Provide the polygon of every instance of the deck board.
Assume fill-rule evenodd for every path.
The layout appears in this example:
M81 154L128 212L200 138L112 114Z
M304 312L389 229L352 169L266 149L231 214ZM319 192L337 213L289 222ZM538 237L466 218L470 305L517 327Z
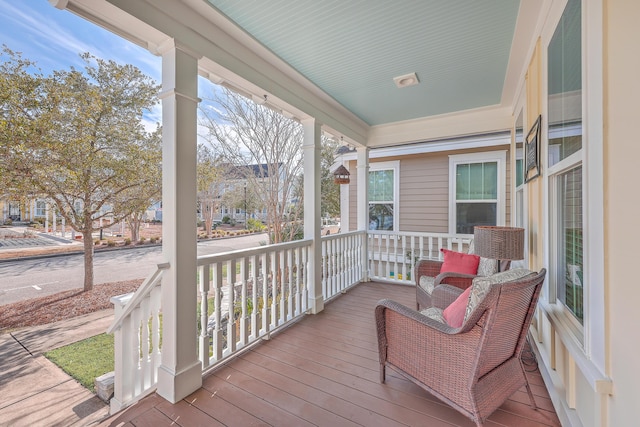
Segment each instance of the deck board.
M415 304L414 287L369 282L358 286L327 304L324 311L317 315L310 315L245 352L203 378L203 387L174 405L153 394L135 405L103 422L103 426L135 425L212 426L264 425L281 426L329 425L333 427L344 426L475 426L471 421L393 370L387 369L387 382L379 383L379 366L374 316L374 307L378 300L388 297L413 308ZM561 426L539 372L535 370L528 375L539 409L534 411L530 406L526 391L523 387L489 417L485 426Z

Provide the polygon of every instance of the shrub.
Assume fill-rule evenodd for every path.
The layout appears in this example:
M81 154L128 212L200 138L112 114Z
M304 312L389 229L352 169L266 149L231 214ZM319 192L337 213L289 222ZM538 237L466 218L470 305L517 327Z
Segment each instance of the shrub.
M131 239L129 238L125 238L124 243L125 246L127 246L131 244Z
M151 237L150 239L150 243L153 244L155 244L157 242L157 238L155 237Z
M139 241L137 242L140 244L144 244L146 239L144 238L146 237L140 237Z
M221 223L222 222L224 224L230 224L231 222L231 218L229 216L225 215L222 219Z
M253 218L249 218L247 221L247 229L251 231L263 231L266 227L262 222L258 220Z
M107 242L107 246L110 247L114 247L116 246L116 242L113 240L108 240Z

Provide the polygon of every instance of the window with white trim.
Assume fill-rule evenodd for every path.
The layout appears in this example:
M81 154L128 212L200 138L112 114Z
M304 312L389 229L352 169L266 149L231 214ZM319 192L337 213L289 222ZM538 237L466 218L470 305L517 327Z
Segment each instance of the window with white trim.
M38 217L45 217L46 215L46 205L45 201L40 200L35 202L35 216Z
M581 32L581 0L569 0L548 46L548 88L548 134L547 157L549 181L550 229L550 280L555 300L567 313L567 318L576 326L576 330L581 331L584 320L583 299L584 272L583 251L583 202L582 85ZM582 332L578 332L577 336L582 337Z
M389 231L398 230L398 217L397 202L399 185L398 181L399 165L399 161L392 161L388 162L379 162L370 164L369 173L368 195L369 217L369 230L387 230Z
M506 151L493 151L449 156L449 170L450 174L449 183L450 192L449 223L449 232L459 234L473 234L474 226L486 225L493 226L505 223L505 210L504 201L505 197L506 157Z

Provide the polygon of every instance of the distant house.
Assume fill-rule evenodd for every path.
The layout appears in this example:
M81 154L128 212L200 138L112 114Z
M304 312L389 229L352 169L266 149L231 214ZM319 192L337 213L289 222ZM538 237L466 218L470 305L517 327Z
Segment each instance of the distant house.
M1 211L0 223L15 222L27 222L34 221L38 218L45 218L47 214L47 204L44 199L34 198L27 201L19 201L14 199L6 198L4 199L0 199L0 213Z
M267 219L267 210L265 205L252 210L247 204L251 205L247 197L251 197L250 181L247 177L253 176L259 182L267 181L272 178L273 174L271 174L267 163L238 166L228 165L227 169L226 178L221 188L220 193L215 197L218 201L219 205L214 215L214 222L221 222L225 216L237 222L244 223L245 219L253 218L265 222ZM283 163L277 163L277 173L282 174ZM233 199L237 202L232 205L228 203L225 204L225 200ZM226 198L226 193L235 193L234 197ZM200 220L202 218L200 211L199 213Z

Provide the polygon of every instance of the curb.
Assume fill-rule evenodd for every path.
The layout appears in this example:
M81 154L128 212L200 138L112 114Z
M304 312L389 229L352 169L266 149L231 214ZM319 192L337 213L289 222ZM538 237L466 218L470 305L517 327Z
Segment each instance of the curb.
M13 262L23 260L31 260L55 257L72 256L80 256L84 255L83 249L78 251L57 253L45 254L41 254L29 256L25 256L17 257L12 258L0 259L0 263L9 262ZM94 250L94 256L96 252L97 253L126 250L146 248L150 248L160 246L162 246L161 242L160 244L149 244L141 245L125 246L113 248L108 248L100 249L97 251Z
M83 249L78 251L35 255L10 258L0 259L0 263L11 262L23 260L31 260L55 257L72 256L80 256L84 254ZM97 252L106 252L147 248L162 246L162 243L158 243L154 244L134 245L107 248L103 248L96 251L94 249L94 254ZM245 235L235 236L228 236L211 239L197 239L196 243L216 241L219 240L224 240L247 236L246 233ZM266 233L251 233L254 234L268 234Z

